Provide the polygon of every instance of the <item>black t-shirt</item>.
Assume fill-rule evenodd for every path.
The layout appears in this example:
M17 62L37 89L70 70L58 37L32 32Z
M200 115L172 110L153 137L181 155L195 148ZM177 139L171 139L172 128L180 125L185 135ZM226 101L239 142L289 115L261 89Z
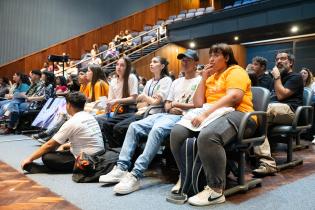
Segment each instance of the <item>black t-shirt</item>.
M273 80L269 73L267 72L259 76L258 77L258 82L257 86L266 88L267 89L271 91L273 88Z
M276 102L285 103L289 105L293 112L294 111L298 108L296 107L303 105L303 91L304 89L303 80L300 74L298 73L292 72L288 73L284 71L281 75L281 81L284 87L291 90L294 93L290 96L280 101L277 97L274 88L274 84L273 86L271 94L271 102Z

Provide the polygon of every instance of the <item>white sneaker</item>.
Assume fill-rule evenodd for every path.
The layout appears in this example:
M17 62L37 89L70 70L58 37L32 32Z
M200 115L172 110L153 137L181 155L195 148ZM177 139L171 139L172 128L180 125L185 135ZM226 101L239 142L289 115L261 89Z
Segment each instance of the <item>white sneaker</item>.
M180 176L176 184L175 183L175 187L174 185L172 189L171 188L171 193L176 194L178 194L180 190L181 185L181 181Z
M116 183L120 182L120 181L127 173L127 171L124 171L119 168L120 167L115 166L114 167L109 173L105 175L101 175L99 178L99 182L104 183Z
M115 185L114 189L113 189L115 193L120 194L128 194L137 190L140 188L140 180L135 177L135 176L130 173L127 173L125 177L116 185Z
M188 199L189 204L197 206L203 206L213 204L217 204L225 202L225 198L224 194L220 193L218 193L213 190L208 186L206 186L203 191Z
M312 144L315 144L315 137L312 142Z

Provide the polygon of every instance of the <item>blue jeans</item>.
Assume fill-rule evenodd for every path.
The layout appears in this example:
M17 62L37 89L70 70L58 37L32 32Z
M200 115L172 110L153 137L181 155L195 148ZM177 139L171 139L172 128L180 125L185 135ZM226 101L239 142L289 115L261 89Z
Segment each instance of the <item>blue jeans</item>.
M3 116L6 110L7 106L11 101L12 100L2 100L4 101L0 101L0 116Z
M9 105L8 107L8 111L10 111L10 118L8 127L10 128L14 128L16 124L19 119L21 113L26 112L24 111L28 110L30 103L26 102L21 102L24 100L12 100Z
M181 115L175 115L164 113L159 113L157 114L151 115L141 120L131 123L128 129L119 157L117 164L120 169L124 170L128 170L131 165L131 159L134 154L136 148L138 144L140 138L147 136L147 141L143 152L137 159L134 165L134 167L131 173L140 179L143 175L143 172L147 169L152 160L158 151L163 140L170 135L171 130L177 122L181 119Z

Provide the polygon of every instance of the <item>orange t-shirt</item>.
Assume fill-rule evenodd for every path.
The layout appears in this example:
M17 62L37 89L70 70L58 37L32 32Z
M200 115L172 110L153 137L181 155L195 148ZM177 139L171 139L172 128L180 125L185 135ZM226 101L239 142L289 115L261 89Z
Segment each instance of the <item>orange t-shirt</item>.
M237 65L229 66L225 71L220 74L215 74L209 77L206 82L206 90L205 94L206 102L210 104L215 102L224 96L225 96L228 89L239 89L243 91L244 95L242 100L240 104L239 104L234 107L237 111L244 112L250 112L254 111L253 107L252 98L251 86L251 82L248 75L245 70L241 67Z
M106 97L108 96L109 86L105 81L101 80L100 80L96 82L94 86L94 91L95 101L100 100L98 99L102 96L106 96ZM88 86L89 92L88 97L92 97L92 90L91 83L89 83Z
M80 90L79 91L85 95L87 97L89 97L89 92L90 88L89 85L91 83L87 83L89 84L84 85L81 84L80 86Z

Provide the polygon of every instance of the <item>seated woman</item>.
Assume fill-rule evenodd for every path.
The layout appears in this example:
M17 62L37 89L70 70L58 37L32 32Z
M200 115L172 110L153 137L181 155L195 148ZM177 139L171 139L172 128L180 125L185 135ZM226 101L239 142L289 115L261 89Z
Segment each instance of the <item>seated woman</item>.
M104 121L101 126L103 134L106 138L108 142L110 147L118 147L122 146L129 124L135 121L142 119L145 111L149 105L155 105L162 104L166 100L172 81L170 77L168 77L168 63L166 59L159 56L157 56L151 59L150 69L153 74L154 75L152 79L148 81L146 85L142 94L137 97L137 105L138 113L130 113L120 114L109 119Z
M57 172L72 172L73 168L74 168L75 158L79 156L81 152L91 155L104 151L104 147L100 129L94 117L91 115L83 111L86 100L85 96L79 92L74 92L67 95L66 100L67 104L66 106L67 112L71 117L52 138L38 149L31 155L22 161L21 168L31 173L48 172L52 171ZM45 165L39 165L32 162L40 157Z
M190 121L193 127L199 127L204 120L212 113L216 110L223 107L234 107L235 111L230 112L215 120L205 127L201 129L200 133L194 132L181 125L176 125L172 130L170 139L172 152L176 161L178 167L180 168L180 149L187 138L197 136L197 145L198 151L206 176L207 184L203 191L194 196L189 198L188 202L193 205L201 206L225 202L225 198L223 192L225 188L226 178L226 156L224 146L234 141L242 118L246 112L252 112L253 108L251 87L250 80L245 70L237 65L232 49L229 45L223 43L214 45L210 48L209 55L210 53L209 63L206 67L202 75L202 79L193 98L194 105L199 108L205 103L211 104L210 108ZM256 128L256 118L251 118L247 126L248 135L253 135Z
M8 126L6 130L5 129L4 134L7 134L13 132L18 123L21 114L27 110L40 110L48 99L54 96L55 92L54 91L54 83L55 81L54 74L50 72L46 71L44 71L41 75L41 79L43 82L43 84L38 84L35 88L33 93L31 94L25 94L18 100L11 101L8 107L8 111L10 112L10 116Z
M107 84L105 76L100 66L96 65L90 65L86 73L86 79L90 82L87 86L88 90L83 92L87 98L88 101L91 102L97 101L102 96L108 96L108 84ZM46 130L32 136L35 139L42 143L44 143L50 139L52 135L54 135L60 128L68 119L68 115L66 114L64 110L60 110L58 114L56 115L52 125ZM79 76L79 81L80 79L82 83L85 75L85 69L83 72L84 76L80 75Z
M101 96L108 96L109 88L105 75L101 68L101 66L97 65L90 65L86 74L87 76L87 80L89 81L89 85L88 85L90 89L89 91L88 100L89 102L93 102L99 100Z
M106 109L108 113L113 112L116 108L119 103L135 103L138 93L138 81L135 75L130 73L131 71L131 63L130 59L126 57L121 57L117 62L116 67L116 71L117 77L113 78L110 83L109 89L108 100ZM107 114L97 116L97 120L100 125L101 129L102 129L103 135L106 135L103 126L107 120L110 123L116 123L115 117L113 120L109 119ZM125 110L120 110L120 112L129 112L126 107Z
M68 93L67 82L65 77L63 76L57 76L55 80L56 87L55 88L55 92L57 96L62 96L67 94Z
M24 74L19 72L13 75L13 80L15 83L15 87L13 90L13 92L6 95L5 94L5 99L8 99L6 100L0 101L0 115L2 118L7 110L9 104L12 100L16 100L24 102L25 100L25 95L28 90L30 86L30 81L28 77ZM6 117L8 117L8 114L6 114Z
M109 63L111 59L114 59L118 58L119 54L119 53L116 48L114 42L110 42L109 45L109 47L104 56L104 61L107 63Z
M183 114L189 109L195 107L192 103L192 98L201 78L196 73L196 68L198 57L195 51L191 50L187 50L186 52L178 55L177 58L181 60L182 66L182 70L185 71L185 76L174 81L170 89L165 106L165 110L169 113L159 113L151 115L139 121L131 123L129 127L117 162L117 166L109 173L100 177L99 181L106 183L118 183L114 188L114 192L118 194L127 194L137 190L140 188L140 179L142 178L143 174L157 153L162 143L170 133L176 122L180 120ZM131 167L132 163L131 161L141 137L147 137L146 145L142 154L137 159L130 173L128 171Z

